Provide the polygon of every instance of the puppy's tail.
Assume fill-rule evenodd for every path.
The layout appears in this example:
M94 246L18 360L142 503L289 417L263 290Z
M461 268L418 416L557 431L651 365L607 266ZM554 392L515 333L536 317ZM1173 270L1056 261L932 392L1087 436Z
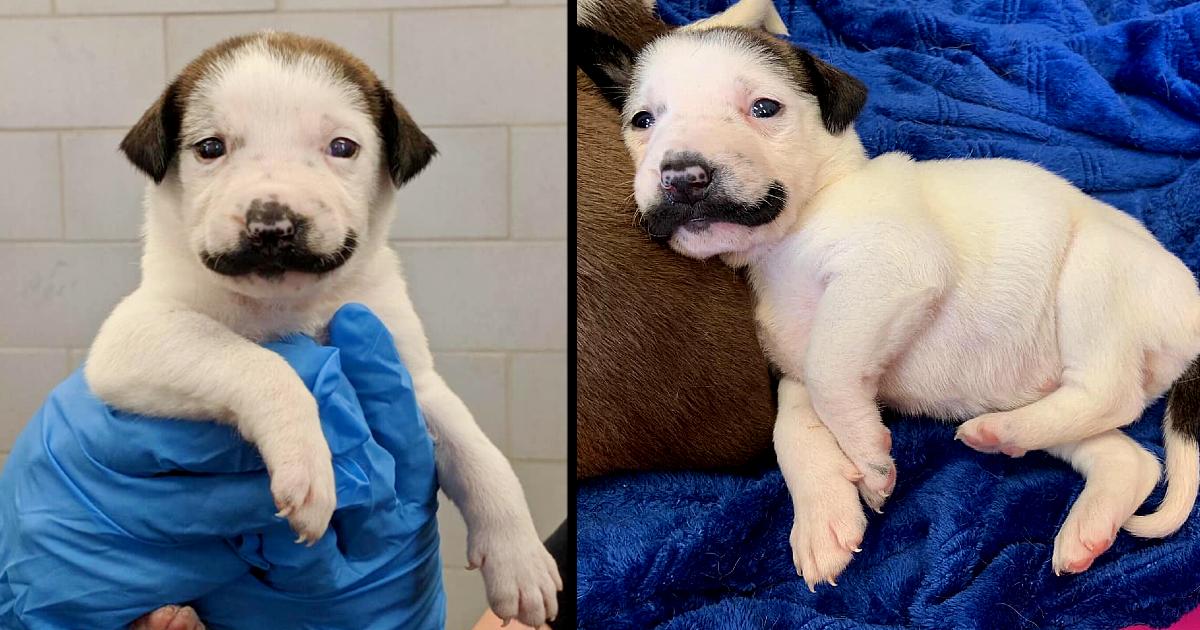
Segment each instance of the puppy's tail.
M1177 531L1188 520L1200 490L1200 399L1200 357L1198 357L1172 386L1169 394L1164 422L1164 442L1166 453L1166 470L1167 482L1164 499L1154 513L1142 516L1132 516L1123 527L1135 536L1150 538L1166 537Z

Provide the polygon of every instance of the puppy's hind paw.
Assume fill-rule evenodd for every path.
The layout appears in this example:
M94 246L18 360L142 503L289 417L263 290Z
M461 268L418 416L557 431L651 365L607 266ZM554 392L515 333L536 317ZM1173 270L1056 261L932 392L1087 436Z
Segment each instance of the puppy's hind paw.
M1012 422L1006 420L1004 412L985 414L963 423L957 430L955 437L973 449L985 453L1001 453L1014 457L1022 457L1028 450L1010 436Z
M469 544L469 568L479 567L483 575L490 609L506 624L514 618L531 627L538 627L556 618L558 610L557 592L561 590L563 585L554 559L538 539L535 532L530 527L528 531L513 531L483 534Z

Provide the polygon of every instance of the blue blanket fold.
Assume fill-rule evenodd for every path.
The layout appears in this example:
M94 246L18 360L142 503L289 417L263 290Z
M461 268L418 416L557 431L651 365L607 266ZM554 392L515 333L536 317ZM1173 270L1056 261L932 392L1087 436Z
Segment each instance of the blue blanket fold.
M615 476L583 484L579 492L579 611L582 629L925 628L1031 628L1110 629L1140 623L1163 627L1200 604L1200 515L1169 539L1145 541L1123 534L1082 576L1055 577L1050 567L1053 538L1084 483L1066 464L1036 452L1019 459L979 454L952 440L953 428L927 419L889 417L900 481L882 516L871 514L865 542L836 589L826 586L811 594L792 568L788 540L793 510L777 468L746 474L665 473ZM925 2L851 0L847 2L776 2L794 41L865 81L871 93L856 128L872 155L900 149L920 159L1004 156L1037 162L1143 221L1169 249L1200 270L1200 3L1157 1L1114 3L1097 0L937 0ZM725 9L729 0L662 0L659 13L670 23L686 23ZM1161 457L1161 403L1126 431ZM1161 500L1161 484L1146 506Z

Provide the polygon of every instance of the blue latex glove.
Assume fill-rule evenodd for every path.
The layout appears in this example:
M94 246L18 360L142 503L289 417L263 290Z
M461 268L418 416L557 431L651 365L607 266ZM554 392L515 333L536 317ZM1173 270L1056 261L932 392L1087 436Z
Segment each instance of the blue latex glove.
M0 628L118 629L165 603L191 603L210 629L352 629L442 628L445 616L436 524L437 488L432 445L414 397L411 380L384 325L362 305L346 305L330 322L330 348L302 336L267 345L290 363L317 398L323 429L333 454L338 503L329 532L311 548L296 544L286 521L275 517L268 476L258 452L229 427L206 422L152 419L111 410L91 394L79 370L57 387L17 440L0 477Z

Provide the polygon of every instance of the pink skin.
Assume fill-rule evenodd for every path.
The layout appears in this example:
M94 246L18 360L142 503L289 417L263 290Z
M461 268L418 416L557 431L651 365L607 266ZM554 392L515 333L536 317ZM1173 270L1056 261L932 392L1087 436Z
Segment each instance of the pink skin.
M166 605L138 619L130 626L130 630L204 630L205 626L200 620L195 610L188 606Z
M1012 457L1022 457L1026 451L1018 447L1001 443L1000 439L989 429L985 426L980 425L974 433L961 432L957 437L973 449L985 453L1003 453Z

